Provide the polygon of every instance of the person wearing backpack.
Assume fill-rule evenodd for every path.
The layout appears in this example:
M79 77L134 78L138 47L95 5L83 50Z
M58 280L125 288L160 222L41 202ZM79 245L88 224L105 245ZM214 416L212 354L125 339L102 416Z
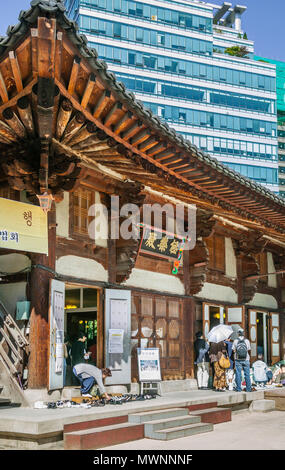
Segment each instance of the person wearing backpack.
M244 330L241 328L239 328L238 333L238 339L234 340L233 345L233 350L235 354L235 360L236 382L236 391L241 393L242 369L244 373L246 385L246 392L252 392L251 386L250 371L250 359L249 352L251 349L249 340L244 338Z

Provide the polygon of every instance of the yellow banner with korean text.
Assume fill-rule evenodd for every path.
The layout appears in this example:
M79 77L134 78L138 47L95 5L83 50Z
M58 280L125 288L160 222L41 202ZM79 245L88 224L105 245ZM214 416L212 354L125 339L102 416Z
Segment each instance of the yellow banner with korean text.
M31 252L44 254L48 254L48 238L47 215L40 207L8 199L0 198L0 248L5 248L11 250L15 250Z

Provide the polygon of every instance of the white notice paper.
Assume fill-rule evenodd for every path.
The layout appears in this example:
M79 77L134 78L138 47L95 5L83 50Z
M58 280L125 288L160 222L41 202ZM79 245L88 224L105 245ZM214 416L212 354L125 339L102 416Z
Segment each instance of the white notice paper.
M109 354L123 354L123 346L124 330L120 329L109 329Z

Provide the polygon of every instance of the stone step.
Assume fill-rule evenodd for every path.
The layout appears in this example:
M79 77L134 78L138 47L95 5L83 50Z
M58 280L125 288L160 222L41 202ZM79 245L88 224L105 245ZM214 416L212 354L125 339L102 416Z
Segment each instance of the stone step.
M219 423L231 421L231 409L229 408L222 408L214 407L212 408L190 411L190 415L198 417L200 417L202 423L206 423L219 424Z
M209 408L213 408L217 407L217 402L202 402L204 403L199 403L191 405L188 405L187 407L189 411L190 412L198 410L200 410Z
M1 397L0 400L0 407L5 406L11 403L11 400L10 399L5 397Z
M170 409L150 411L138 413L130 414L129 417L129 422L132 423L145 423L149 421L154 421L172 418L173 417L183 416L187 416L189 414L187 408L170 408Z
M176 427L183 426L190 424L194 424L199 423L201 422L201 418L198 416L193 416L187 415L189 416L182 416L174 417L167 419L160 420L154 421L150 421L144 424L145 428L145 434L146 436L153 431Z
M189 436L202 433L213 431L213 423L197 423L195 424L190 424L183 426L181 426L154 431L149 435L145 435L145 437L153 439L162 440L170 440Z
M0 411L4 409L8 409L21 407L23 405L20 403L12 403L11 401L11 403L0 405Z
M256 400L252 402L250 409L255 412L264 412L262 413L269 412L275 410L275 401L273 400L265 399L263 400Z
M139 424L126 423L124 424L120 424L78 431L64 434L64 450L76 450L99 449L108 446L124 443L144 438L144 424Z

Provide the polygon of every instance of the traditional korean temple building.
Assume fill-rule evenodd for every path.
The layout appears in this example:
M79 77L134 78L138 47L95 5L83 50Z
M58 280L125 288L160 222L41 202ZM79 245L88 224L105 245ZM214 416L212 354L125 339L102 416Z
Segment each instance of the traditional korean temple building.
M7 36L0 41L0 197L5 201L16 201L30 205L31 211L39 204L39 196L47 192L54 197L48 216L48 255L30 250L5 248L6 212L0 212L0 293L1 319L0 367L13 377L24 372L29 390L63 388L62 367L54 368L63 338L55 336L51 315L55 316L58 299L64 298L64 325L59 330L72 339L83 328L88 338L96 342L96 365L109 366L115 371L108 384L127 384L138 379L137 347L156 347L160 349L162 380L194 378L194 355L193 344L197 330L207 331L219 322L243 326L252 346L251 359L255 361L259 347L270 364L284 358L285 348L284 310L285 304L285 201L269 191L229 169L191 144L142 106L97 56L96 51L88 48L85 37L77 33L76 25L66 17L62 1L33 0L28 11L21 12L18 25L8 28ZM90 208L95 202L110 207L113 195L119 196L119 209L128 202L142 209L144 204L169 204L173 206L196 207L196 243L193 249L185 251L176 275L171 258L161 257L162 251L150 252L140 249L141 240L90 238L88 227L95 215ZM109 329L124 329L124 353L115 353L108 347ZM29 311L26 316L18 316L24 305ZM116 215L121 222L126 220L126 215Z

